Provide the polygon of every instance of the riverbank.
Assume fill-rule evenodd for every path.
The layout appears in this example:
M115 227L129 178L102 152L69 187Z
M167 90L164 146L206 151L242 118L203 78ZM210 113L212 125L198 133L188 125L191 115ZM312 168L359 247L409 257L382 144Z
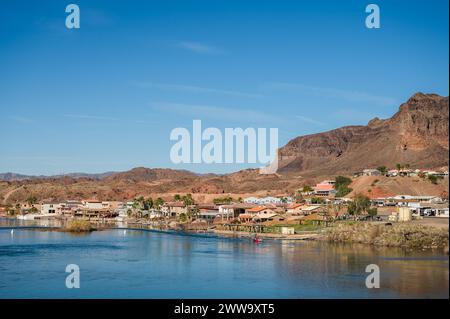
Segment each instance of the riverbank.
M330 242L357 243L372 245L376 246L397 247L416 250L437 249L442 249L448 252L449 240L449 232L448 228L441 228L423 225L412 222L398 223L356 223L338 223L326 231L326 240Z
M154 223L147 220L129 220L119 221L112 219L97 220L93 221L81 220L73 221L69 220L57 220L59 227L51 227L52 231L73 232L87 232L111 229L126 229L158 231L188 234L209 234L220 237L231 238L253 238L256 234L259 238L274 240L300 240L323 241L337 243L357 243L372 246L397 247L412 250L440 249L448 253L449 239L449 232L448 227L437 227L421 224L416 221L404 223L356 222L351 221L337 222L328 227L324 227L313 231L298 231L294 234L285 234L270 232L258 232L225 230L211 226L198 229L189 227L189 223L178 223L174 221L163 223L159 221ZM35 222L48 224L48 221L40 220ZM67 226L75 222L73 229ZM83 227L78 227L80 221Z
M310 232L302 234L296 234L288 235L277 233L256 233L241 231L218 230L214 230L213 233L219 236L230 237L248 237L252 238L256 235L261 238L272 239L295 240L317 240L324 235L320 232Z

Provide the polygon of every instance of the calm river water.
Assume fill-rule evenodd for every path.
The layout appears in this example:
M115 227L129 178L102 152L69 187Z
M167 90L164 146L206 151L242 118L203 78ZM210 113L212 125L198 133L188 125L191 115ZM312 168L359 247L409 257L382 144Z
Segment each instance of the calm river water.
M359 245L342 245L302 241L275 241L267 240L260 244L255 244L248 239L231 239L209 236L122 229L99 231L81 235L51 231L16 229L11 233L10 225L18 223L0 219L0 285L0 298L449 298L449 256L436 252L421 252L409 253L399 249L376 248ZM379 289L367 289L365 285L365 269L368 264L376 264L380 267L381 277ZM77 264L80 269L80 289L68 289L65 285L66 275L65 269L68 264Z

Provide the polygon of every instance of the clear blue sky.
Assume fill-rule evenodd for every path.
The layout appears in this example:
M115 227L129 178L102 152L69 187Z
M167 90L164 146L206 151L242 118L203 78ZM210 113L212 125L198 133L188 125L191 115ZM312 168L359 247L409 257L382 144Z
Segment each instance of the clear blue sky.
M396 112L400 103L417 91L448 95L449 33L448 1L323 1L212 1L93 1L73 1L81 8L81 29L68 31L65 26L65 8L69 1L16 1L2 0L0 6L0 173L9 171L27 174L55 174L73 172L98 172L129 169L137 166L183 168L201 172L228 172L244 167L233 165L175 165L170 162L169 151L173 143L169 139L169 132L176 127L191 127L193 119L201 119L204 126L225 127L279 127L281 146L295 136L324 131L346 125L365 124L374 117L386 118ZM376 2L381 8L381 29L366 29L365 24L365 5Z

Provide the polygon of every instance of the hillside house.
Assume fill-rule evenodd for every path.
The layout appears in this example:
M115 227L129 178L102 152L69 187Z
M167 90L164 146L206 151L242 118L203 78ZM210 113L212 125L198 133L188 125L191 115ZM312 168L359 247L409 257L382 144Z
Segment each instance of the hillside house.
M334 188L334 183L332 183L329 181L323 181L314 187L313 186L315 196L326 197L334 197L336 193L336 191Z
M363 175L366 176L380 176L382 175L380 171L377 169L364 169L363 171Z

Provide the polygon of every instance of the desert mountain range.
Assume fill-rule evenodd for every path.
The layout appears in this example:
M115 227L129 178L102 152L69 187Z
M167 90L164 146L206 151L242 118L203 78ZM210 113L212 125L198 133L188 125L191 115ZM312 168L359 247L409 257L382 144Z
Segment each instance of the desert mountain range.
M107 200L126 200L139 195L151 196L190 192L205 200L218 194L287 194L306 184L311 184L323 178L332 178L338 175L350 175L365 168L375 168L379 166L394 168L397 163L409 164L411 168L436 169L448 167L449 163L449 99L435 94L416 93L399 107L399 111L388 119L373 119L365 126L348 126L321 133L296 137L280 148L279 167L277 174L269 175L260 175L257 169L248 169L225 175L206 174L202 175L183 170L138 167L126 172L108 172L100 174L89 174L77 173L55 176L29 176L11 173L0 174L0 202L13 202L22 201L32 194L39 199L68 199L95 198ZM438 185L432 185L426 181L419 180L415 182L403 180L396 183L392 180L386 183L386 189L382 189L384 177L379 181L379 192L389 194L393 192L389 185L395 185L395 193L401 192L403 184L406 188L404 192L438 194L448 191L448 179ZM361 191L365 190L360 180L357 184Z

